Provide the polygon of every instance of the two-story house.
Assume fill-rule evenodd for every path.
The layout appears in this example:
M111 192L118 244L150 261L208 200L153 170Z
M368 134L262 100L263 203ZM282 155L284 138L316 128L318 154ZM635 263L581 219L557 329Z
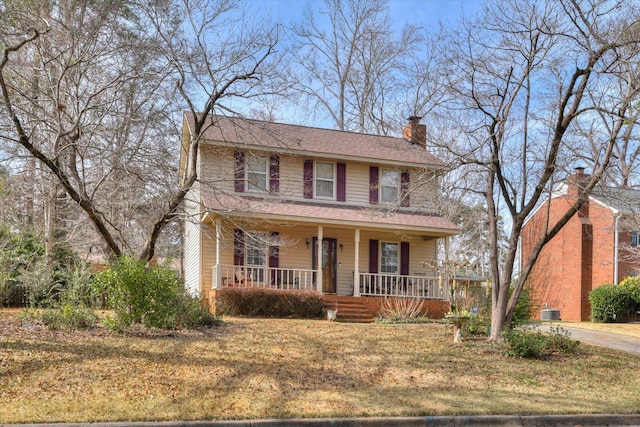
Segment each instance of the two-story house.
M545 245L529 276L527 285L531 292L532 306L537 314L545 307L559 310L561 319L568 321L587 321L590 317L589 293L595 288L604 284L616 284L626 277L640 275L640 245L638 215L640 211L640 191L631 189L597 186L592 191L588 199L557 235ZM528 259L533 247L548 228L552 227L576 200L583 185L589 177L580 167L567 181L557 186L549 198L534 211L524 224L521 241L523 259Z
M425 150L426 128L414 117L403 131L403 138L379 136L213 115L203 135L197 168L199 180L188 196L186 208L191 217L184 227L184 266L186 287L207 297L213 290L231 286L282 289L306 289L332 295L362 297L409 296L431 300L430 313L446 312L448 308L448 283L439 273L437 266L449 237L458 233L458 227L448 220L432 212L438 189L438 174L444 164ZM193 127L193 117L188 114L184 118L182 172L185 163L184 155Z

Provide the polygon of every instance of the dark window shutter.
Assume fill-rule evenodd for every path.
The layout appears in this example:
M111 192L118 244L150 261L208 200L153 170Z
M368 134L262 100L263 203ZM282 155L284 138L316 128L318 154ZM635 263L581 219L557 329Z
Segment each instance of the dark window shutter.
M401 242L400 251L400 275L409 275L409 248L410 250L409 242Z
M279 167L280 159L278 155L274 155L270 157L270 165L269 172L270 176L269 183L269 188L271 193L278 194L279 192Z
M279 267L279 232L269 232L270 239L269 252L269 262L268 266L271 268L270 273L271 282L272 286L278 286L282 281L282 275L280 274Z
M313 161L307 158L304 162L304 198L311 199L313 198Z
M234 154L235 165L234 166L234 186L235 192L244 192L245 185L244 184L244 153L240 151L236 151Z
M370 191L369 200L370 198L369 204L378 204L378 192L379 168L371 165L370 170Z
M243 230L239 229L234 229L234 265L239 266L244 266L244 234Z
M346 198L346 164L342 163L337 163L337 201L345 202Z
M269 257L269 267L275 268L279 268L279 245L278 247L279 233L277 232L270 232L270 236Z
M406 207L410 206L409 190L410 180L410 171L401 171L401 200L400 202L401 206Z
M378 240L369 239L369 273L378 273Z

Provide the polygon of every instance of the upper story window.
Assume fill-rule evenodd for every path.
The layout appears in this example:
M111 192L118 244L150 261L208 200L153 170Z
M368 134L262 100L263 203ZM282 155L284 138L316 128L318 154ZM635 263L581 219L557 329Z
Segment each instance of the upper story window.
M398 199L398 195L400 190L400 176L399 171L395 170L390 170L382 169L381 174L379 187L380 197L380 201L383 203L397 203Z
M315 162L315 197L322 198L328 198L332 199L335 198L335 167L333 163L319 162Z
M267 183L268 169L267 156L253 155L251 154L246 157L246 179L247 191L256 191L263 192L268 191Z
M305 159L303 163L303 197L307 199L312 199L315 197L322 199L328 199L342 202L346 201L346 163L335 163L316 161L309 159Z
M409 190L410 178L410 172L407 170L401 170L381 169L376 166L370 166L370 179L369 204L376 204L380 203L389 204L399 204L399 206L406 207L410 206Z
M276 155L269 156L265 155L246 154L241 151L234 152L234 191L241 193L245 191L256 192L269 192L275 195L279 193L280 158Z
M631 235L631 246L635 247L639 247L640 245L640 234L637 232L632 232Z

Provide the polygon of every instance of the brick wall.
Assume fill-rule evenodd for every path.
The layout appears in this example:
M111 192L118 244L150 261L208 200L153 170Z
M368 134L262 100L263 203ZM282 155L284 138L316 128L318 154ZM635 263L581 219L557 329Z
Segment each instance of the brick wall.
M612 283L614 278L614 244L615 236L613 212L608 207L590 200L543 249L528 280L535 309L534 317L547 303L547 307L559 309L561 318L570 321L589 321L590 311L588 296L593 289L606 283ZM523 264L527 260L536 241L541 237L547 223L552 227L576 198L568 196L551 199L551 205L546 204L527 222L522 235ZM622 278L627 274L625 268L621 268L618 278Z

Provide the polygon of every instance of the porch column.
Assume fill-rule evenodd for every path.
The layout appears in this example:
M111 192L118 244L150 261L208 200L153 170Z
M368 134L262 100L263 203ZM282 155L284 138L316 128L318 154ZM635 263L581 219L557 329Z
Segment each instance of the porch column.
M216 235L216 245L215 274L213 278L213 284L212 288L217 289L222 283L222 274L220 262L220 255L222 235L221 226L221 220L219 216L215 221Z
M354 269L353 286L353 297L360 297L360 291L359 286L360 282L359 277L359 253L360 233L360 229L355 229L355 235L354 239L355 245L354 261L355 265Z
M317 271L316 276L317 280L316 287L317 291L321 293L322 291L322 265L323 233L323 226L318 226L317 237L317 243L316 254L317 258L316 261Z
M449 264L448 265L449 259L449 242L450 244L449 236L444 237L445 255L445 264L444 262L445 268L445 273L448 270ZM445 296L445 300L449 300L450 298L450 282L451 278L448 277L448 274L445 274L445 279L444 288Z

